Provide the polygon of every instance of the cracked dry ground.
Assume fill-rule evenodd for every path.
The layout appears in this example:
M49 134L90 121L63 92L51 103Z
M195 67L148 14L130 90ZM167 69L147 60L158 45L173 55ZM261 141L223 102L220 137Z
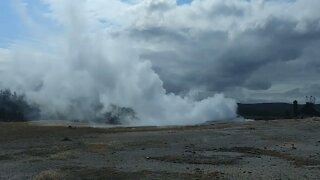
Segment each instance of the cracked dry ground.
M67 126L52 127L46 126L40 126L24 123L0 123L0 179L300 179L320 179L320 119L314 119L264 121L233 123L221 123L199 126L159 128L154 127L136 128L115 128L111 129L78 127L79 128L71 128Z

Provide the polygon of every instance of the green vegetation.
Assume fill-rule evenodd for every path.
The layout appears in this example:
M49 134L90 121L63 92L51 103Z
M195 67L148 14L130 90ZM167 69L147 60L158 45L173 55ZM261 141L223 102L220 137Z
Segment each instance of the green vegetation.
M39 112L38 108L34 105L29 104L26 100L24 95L20 95L15 92L11 92L8 88L4 90L0 90L0 121L25 121L31 118L34 118Z
M264 120L273 119L292 118L293 116L293 104L285 103L260 103L258 104L238 104L238 114L243 117L248 118L260 120L258 119L266 119ZM302 109L302 105L298 105L298 110Z

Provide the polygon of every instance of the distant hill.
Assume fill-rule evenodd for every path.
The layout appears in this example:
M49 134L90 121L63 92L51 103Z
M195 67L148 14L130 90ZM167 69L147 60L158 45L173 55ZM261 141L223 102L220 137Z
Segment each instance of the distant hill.
M238 114L243 117L253 119L258 119L256 120L263 119L271 119L288 118L292 118L293 116L293 104L285 103L265 103L249 104L245 104L239 103L238 106ZM299 112L305 104L299 104L298 107ZM315 105L318 106L319 108L319 105Z

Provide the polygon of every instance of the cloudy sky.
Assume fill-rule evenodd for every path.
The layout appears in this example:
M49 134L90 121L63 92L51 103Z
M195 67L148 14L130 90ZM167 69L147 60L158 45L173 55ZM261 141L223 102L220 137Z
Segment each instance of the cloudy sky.
M96 0L86 2L83 15L95 22L95 28L103 28L107 31L122 31L138 42L134 48L139 48L140 59L147 59L151 61L154 69L160 76L167 91L182 94L186 93L192 90L199 98L212 95L217 92L222 92L240 102L279 101L291 101L296 98L300 99L307 95L320 96L319 90L320 86L319 74L320 66L319 52L320 42L320 13L318 9L320 2L316 0L180 0L169 0L114 0L108 1ZM50 12L56 10L63 1L57 1L54 6L51 1L33 1L3 0L0 6L0 21L2 25L0 29L0 47L5 49L20 42L31 41L37 41L42 38L39 34L55 33L61 30L59 24L61 19L55 19Z

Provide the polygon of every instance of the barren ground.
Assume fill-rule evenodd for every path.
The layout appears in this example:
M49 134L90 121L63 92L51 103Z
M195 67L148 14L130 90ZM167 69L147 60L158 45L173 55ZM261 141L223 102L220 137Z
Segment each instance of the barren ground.
M52 126L42 126L26 123L0 123L0 179L145 179L300 179L320 179L320 119L264 121L233 123L221 123L199 126L158 128L154 127L134 128L92 128L84 127Z

